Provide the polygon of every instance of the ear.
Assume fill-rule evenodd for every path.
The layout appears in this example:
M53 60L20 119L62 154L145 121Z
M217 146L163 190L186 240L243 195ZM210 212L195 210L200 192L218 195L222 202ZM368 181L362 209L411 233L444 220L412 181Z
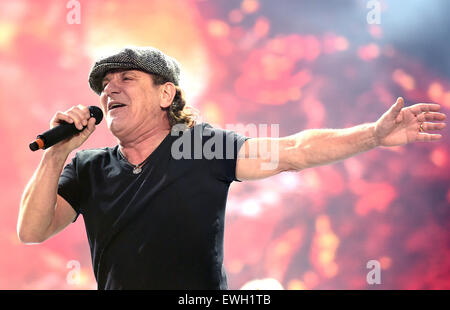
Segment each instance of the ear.
M175 96L176 92L176 88L174 84L170 82L168 82L161 86L160 90L160 94L161 98L160 105L162 108L166 108L170 106Z

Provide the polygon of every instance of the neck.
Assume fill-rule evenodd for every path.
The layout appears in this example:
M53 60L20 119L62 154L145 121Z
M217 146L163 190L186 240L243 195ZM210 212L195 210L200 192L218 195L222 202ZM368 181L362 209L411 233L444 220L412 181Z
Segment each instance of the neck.
M123 141L119 140L119 148L121 152L132 165L137 165L144 161L160 144L169 133L171 128L162 128L160 127L151 129L145 132L135 139Z

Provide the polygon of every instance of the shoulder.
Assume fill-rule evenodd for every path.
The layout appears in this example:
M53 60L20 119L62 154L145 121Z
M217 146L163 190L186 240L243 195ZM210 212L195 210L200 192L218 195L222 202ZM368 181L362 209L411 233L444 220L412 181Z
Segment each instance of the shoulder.
M188 127L184 124L178 124L173 126L171 130L171 135L177 137L183 137L183 139L196 139L200 137L204 140L204 139L215 135L216 132L222 130L212 126L211 124L203 122L198 123L191 127Z
M225 135L234 133L236 132L231 129L224 129L206 122L202 122L202 123L197 124L189 129L190 131L195 133L199 133L204 137L206 138L218 135Z
M117 148L117 146L113 147L110 147L98 148L82 150L77 151L74 158L79 164L87 164L91 162L104 159L112 156Z
M183 124L177 124L173 126L171 130L172 134L186 133L195 132L214 129L212 125L211 127L211 124L204 122L200 122L202 123L198 123L191 127L187 127L187 125Z

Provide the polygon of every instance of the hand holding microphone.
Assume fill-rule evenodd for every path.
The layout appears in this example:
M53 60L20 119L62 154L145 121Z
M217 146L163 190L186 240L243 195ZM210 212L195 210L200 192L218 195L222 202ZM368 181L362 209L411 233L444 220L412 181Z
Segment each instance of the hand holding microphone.
M103 114L100 108L93 106L88 107L81 105L73 107L65 112L57 112L50 122L51 129L38 136L36 140L30 144L30 148L33 152L39 149L46 149L54 145L54 147L69 153L83 144L86 139L90 136L95 129L95 125L100 123L103 118Z

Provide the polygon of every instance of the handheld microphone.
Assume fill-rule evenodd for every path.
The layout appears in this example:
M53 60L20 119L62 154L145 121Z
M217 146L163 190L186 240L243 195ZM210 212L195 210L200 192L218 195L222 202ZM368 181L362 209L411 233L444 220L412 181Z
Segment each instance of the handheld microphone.
M85 126L80 130L76 127L74 123L63 122L59 125L54 127L40 135L39 134L34 142L30 143L29 147L31 151L35 151L39 149L46 149L61 141L66 139L84 130L88 126ZM95 118L96 122L94 123L97 125L102 121L103 117L103 112L99 107L95 106L89 106L90 116Z

